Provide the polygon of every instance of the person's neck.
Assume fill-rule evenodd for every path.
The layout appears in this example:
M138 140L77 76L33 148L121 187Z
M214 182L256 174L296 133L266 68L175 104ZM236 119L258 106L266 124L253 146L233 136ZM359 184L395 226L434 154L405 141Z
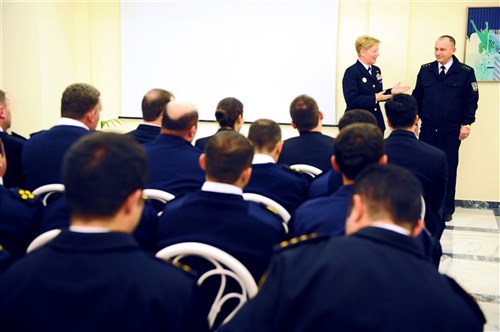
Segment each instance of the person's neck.
M400 130L404 131L408 131L413 133L413 126L409 127L403 128L392 128L392 131Z

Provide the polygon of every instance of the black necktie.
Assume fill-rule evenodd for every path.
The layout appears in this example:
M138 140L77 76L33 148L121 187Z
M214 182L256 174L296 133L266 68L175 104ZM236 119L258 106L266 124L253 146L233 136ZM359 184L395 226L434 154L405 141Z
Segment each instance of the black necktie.
M368 71L371 76L372 74L371 68L372 69L370 65L368 68Z
M445 76L445 66L441 66L441 68L440 66L441 70L439 74L439 79L443 79Z

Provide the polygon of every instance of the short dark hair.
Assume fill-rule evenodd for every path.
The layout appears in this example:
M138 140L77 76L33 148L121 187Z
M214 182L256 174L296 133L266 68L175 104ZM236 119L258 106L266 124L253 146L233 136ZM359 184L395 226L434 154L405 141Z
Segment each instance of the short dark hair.
M417 114L418 106L416 99L412 95L402 94L396 94L389 100L385 103L386 115L392 126L396 129L408 128L413 126Z
M205 148L206 160L206 175L222 183L234 184L245 169L251 166L254 153L252 144L246 137L234 131L221 131L207 140Z
M61 116L76 119L80 119L91 109L96 107L99 102L100 92L96 88L89 84L83 83L76 83L67 87L63 93L61 101Z
M182 131L190 129L193 125L197 125L198 119L198 111L195 109L191 111L184 114L177 119L173 119L169 117L167 109L164 110L162 121L162 128L175 131Z
M368 208L368 212L372 219L376 219L379 216L388 215L395 224L411 224L413 228L420 218L422 203L421 199L422 191L420 181L409 171L399 166L389 164L387 165L374 164L369 166L362 171L358 176L353 187L353 195L357 194L364 198ZM352 207L352 200L349 207L349 212Z
M72 214L82 217L108 217L115 214L128 196L137 189L143 189L146 182L148 165L144 150L130 137L116 133L97 132L86 136L75 143L67 153L63 164L62 177L65 188L65 196Z
M449 39L449 40L454 48L456 44L455 38L454 40L454 37L453 37L449 35L443 35L441 36L437 39L441 39L445 38Z
M382 133L378 126L372 124L356 123L348 126L342 130L334 141L335 159L340 171L349 179L353 179L366 167L371 164L378 162L385 152L384 141Z
M266 151L271 151L275 148L277 143L281 140L281 129L279 125L274 121L269 119L259 119L250 124L248 135L248 139L251 141L255 148Z
M290 115L296 126L299 132L311 130L317 126L319 122L319 109L317 104L315 100L311 97L307 95L300 95L294 99L290 105Z
M377 119L373 114L366 110L362 109L352 109L345 112L342 117L339 121L338 126L339 130L341 130L345 127L351 124L356 123L367 123L375 125L378 125Z
M233 97L228 97L221 100L218 104L215 112L215 116L216 120L222 128L230 128L234 129L236 122L240 115L243 116L243 105L241 101Z
M146 121L153 121L157 119L165 110L166 106L172 99L174 97L172 93L166 90L162 89L152 89L143 97L141 106L142 110L143 119Z

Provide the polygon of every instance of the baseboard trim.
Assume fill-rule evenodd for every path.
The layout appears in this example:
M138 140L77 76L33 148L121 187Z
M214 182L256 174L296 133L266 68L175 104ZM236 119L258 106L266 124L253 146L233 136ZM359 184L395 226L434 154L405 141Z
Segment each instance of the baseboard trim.
M470 208L481 209L496 209L500 208L500 202L485 201L465 200L455 200L455 206L458 207Z

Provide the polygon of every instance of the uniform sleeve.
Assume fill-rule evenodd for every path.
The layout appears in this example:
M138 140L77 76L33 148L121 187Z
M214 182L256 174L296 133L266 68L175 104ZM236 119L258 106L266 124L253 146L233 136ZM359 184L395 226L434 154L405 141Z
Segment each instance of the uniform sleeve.
M421 109L422 103L423 92L422 88L421 79L421 70L420 70L417 76L416 85L415 83L415 88L412 93L412 94L415 98L417 102L418 106L417 112L419 113Z
M353 70L347 69L345 73L342 81L343 91L344 96L347 106L347 110L360 108L363 109L372 109L371 105L375 104L375 94L363 95L360 91L358 82L358 78L356 74Z
M474 71L471 67L469 74L467 78L467 83L464 87L463 95L464 97L464 117L461 124L471 124L475 122L475 115L478 105L479 94L478 91L478 86L474 72Z

